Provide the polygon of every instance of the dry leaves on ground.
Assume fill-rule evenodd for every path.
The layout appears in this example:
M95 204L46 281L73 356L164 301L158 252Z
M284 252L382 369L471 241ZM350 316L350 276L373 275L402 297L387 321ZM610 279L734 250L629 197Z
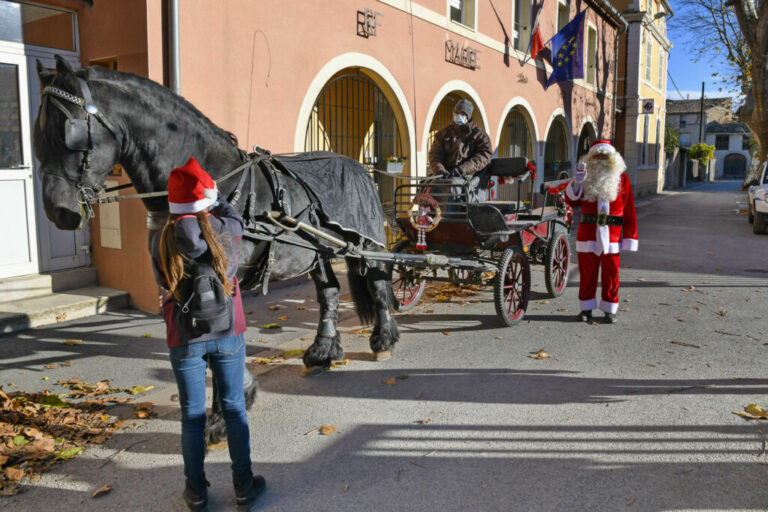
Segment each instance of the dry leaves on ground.
M445 283L435 287L431 287L426 290L425 295L430 298L432 298L434 302L449 302L454 298L462 298L471 297L475 295L480 291L481 287L473 284L455 285L451 283ZM467 301L458 301L462 303Z
M263 329L278 329L281 327L280 324L274 323L269 323L262 326Z
M92 495L94 498L108 493L112 490L112 486L108 484L103 486L94 492Z
M147 419L155 415L153 408L155 402L151 401L133 404L136 411L136 417L142 419Z
M100 410L92 410L91 404L65 402L57 395L53 395L46 391L39 393L12 392L7 394L0 388L0 496L14 495L23 490L19 483L25 477L33 477L47 470L56 462L68 460L83 450L87 444L102 444L124 423Z
M397 384L396 379L395 377L392 377L388 379L382 379L381 382L389 386L393 386Z
M83 340L79 339L66 339L61 343L69 346L73 346L77 344L82 343Z
M297 305L296 308L298 310L306 310L309 309L305 306Z
M310 435L315 433L319 433L321 435L327 436L332 434L338 430L338 426L329 424L326 424L311 430L305 433L305 435Z
M530 353L529 357L535 359L544 359L549 358L551 357L549 353L545 352L543 348L535 352Z
M351 361L350 359L345 359L342 361L332 361L331 364L330 368L333 369L348 365Z
M284 315L277 318L277 319L281 321L285 321L288 320L288 316L286 315Z
M757 420L762 419L768 419L768 410L757 404L748 404L743 411L732 411L733 414L743 417L747 419Z
M267 308L271 311L275 311L281 308L277 305L272 305Z
M291 350L285 351L280 355L284 358L297 357L304 355L304 350L296 349L297 350Z

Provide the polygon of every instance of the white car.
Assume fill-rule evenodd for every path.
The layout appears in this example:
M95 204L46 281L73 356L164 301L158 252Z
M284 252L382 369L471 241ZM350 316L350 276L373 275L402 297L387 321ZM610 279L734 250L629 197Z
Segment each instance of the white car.
M748 195L748 221L753 224L753 232L757 234L765 233L768 222L768 162L765 162L759 174L758 179L754 179L749 182Z

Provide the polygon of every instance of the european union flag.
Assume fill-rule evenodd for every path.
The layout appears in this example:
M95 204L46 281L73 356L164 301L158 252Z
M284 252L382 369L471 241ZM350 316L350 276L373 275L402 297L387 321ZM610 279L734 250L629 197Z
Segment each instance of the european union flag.
M576 78L583 78L584 74L583 63L583 26L586 9L580 13L551 39L551 55L553 70L546 84L545 89L555 82L566 80L572 80Z

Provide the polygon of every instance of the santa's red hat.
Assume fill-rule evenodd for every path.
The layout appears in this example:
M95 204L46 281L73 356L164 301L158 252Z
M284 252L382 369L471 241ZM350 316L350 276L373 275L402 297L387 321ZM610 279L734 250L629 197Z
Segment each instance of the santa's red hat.
M173 214L187 214L196 213L209 207L216 201L218 194L216 183L194 158L190 157L184 166L173 169L170 174L168 184L168 191L169 211Z
M600 139L593 142L589 150L589 156L600 153L603 154L607 154L616 153L616 149L614 148L609 140Z

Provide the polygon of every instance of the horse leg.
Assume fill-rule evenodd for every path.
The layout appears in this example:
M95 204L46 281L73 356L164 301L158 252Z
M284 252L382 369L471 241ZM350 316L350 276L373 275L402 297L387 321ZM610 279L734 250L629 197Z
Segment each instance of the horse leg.
M370 348L374 353L377 360L385 359L390 356L395 343L399 340L399 330L396 322L390 313L390 308L393 303L393 290L383 263L371 264L366 275L368 290L373 300L373 305L375 309L374 328L369 340Z
M317 298L320 308L320 318L316 337L313 343L305 352L303 356L303 361L306 367L329 367L332 360L341 360L344 354L340 340L340 336L336 328L338 319L339 297L339 283L332 269L330 262L326 259L321 259L319 264L310 274L315 284L317 292Z
M212 391L212 401L211 412L207 420L204 432L205 445L208 446L217 443L226 439L226 427L222 412L220 398L214 374L212 380L213 384ZM244 370L244 392L246 411L251 408L255 400L258 387L258 383L245 365ZM213 369L211 368L212 375L214 373Z

